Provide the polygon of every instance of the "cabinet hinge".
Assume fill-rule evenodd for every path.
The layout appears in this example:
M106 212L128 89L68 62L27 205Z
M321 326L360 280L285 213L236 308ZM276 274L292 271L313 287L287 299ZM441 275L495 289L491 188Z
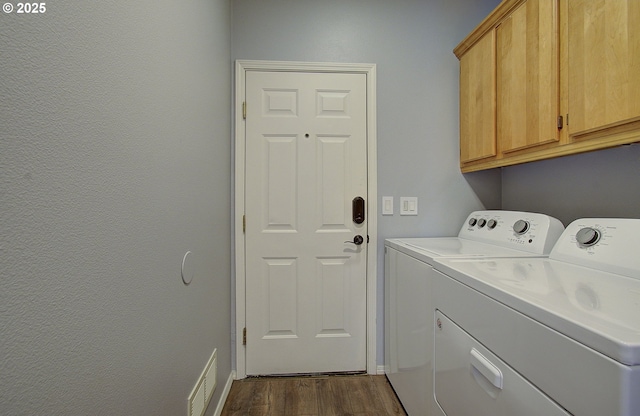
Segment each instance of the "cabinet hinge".
M246 119L246 102L243 102L242 105L242 109L243 119Z
M566 117L566 124L568 127L569 123L569 116L567 112Z
M243 215L242 224L243 229L243 233L247 232L246 231L246 215Z
M247 331L246 327L244 328L243 329L243 340L242 345L246 345L247 340L246 336L247 338Z
M561 130L563 127L563 116L559 115L557 119L557 126L558 130Z

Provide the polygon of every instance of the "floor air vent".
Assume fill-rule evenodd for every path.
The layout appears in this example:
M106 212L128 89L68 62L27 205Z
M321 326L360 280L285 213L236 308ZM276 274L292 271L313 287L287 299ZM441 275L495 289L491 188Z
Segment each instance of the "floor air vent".
M204 413L216 387L217 381L217 350L214 350L197 382L188 398L188 407L187 412L188 416L202 416Z

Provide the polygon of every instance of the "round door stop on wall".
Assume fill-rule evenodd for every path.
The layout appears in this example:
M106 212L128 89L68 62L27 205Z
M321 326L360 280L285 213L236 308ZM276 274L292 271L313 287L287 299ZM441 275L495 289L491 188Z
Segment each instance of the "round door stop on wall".
M191 251L187 251L184 256L182 261L181 272L182 280L185 285L189 285L194 277L195 272L193 264L193 256L188 256L193 253Z

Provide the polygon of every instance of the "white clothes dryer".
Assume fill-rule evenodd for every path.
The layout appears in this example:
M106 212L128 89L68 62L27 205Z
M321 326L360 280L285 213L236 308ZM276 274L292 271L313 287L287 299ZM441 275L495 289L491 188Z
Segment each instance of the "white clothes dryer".
M431 272L434 286L435 326L434 376L435 414L451 416L560 415L589 416L640 416L640 240L640 219L590 219L576 220L569 225L547 258L437 259Z
M430 415L434 404L433 391L433 347L434 343L433 318L433 282L429 277L435 258L539 257L547 255L564 229L560 221L544 214L508 211L489 210L472 212L465 221L456 237L387 239L385 245L385 373L408 414L421 416Z

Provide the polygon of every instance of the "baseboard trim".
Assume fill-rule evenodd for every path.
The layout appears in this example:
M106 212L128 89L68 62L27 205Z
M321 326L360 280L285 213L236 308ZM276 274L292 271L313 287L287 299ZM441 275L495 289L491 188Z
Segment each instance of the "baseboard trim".
M220 416L224 407L225 403L230 391L233 381L235 378L235 371L232 371L229 375L223 391L220 398L213 416Z
M384 365L378 365L376 369L377 376L378 375L384 375L385 373L385 369Z

